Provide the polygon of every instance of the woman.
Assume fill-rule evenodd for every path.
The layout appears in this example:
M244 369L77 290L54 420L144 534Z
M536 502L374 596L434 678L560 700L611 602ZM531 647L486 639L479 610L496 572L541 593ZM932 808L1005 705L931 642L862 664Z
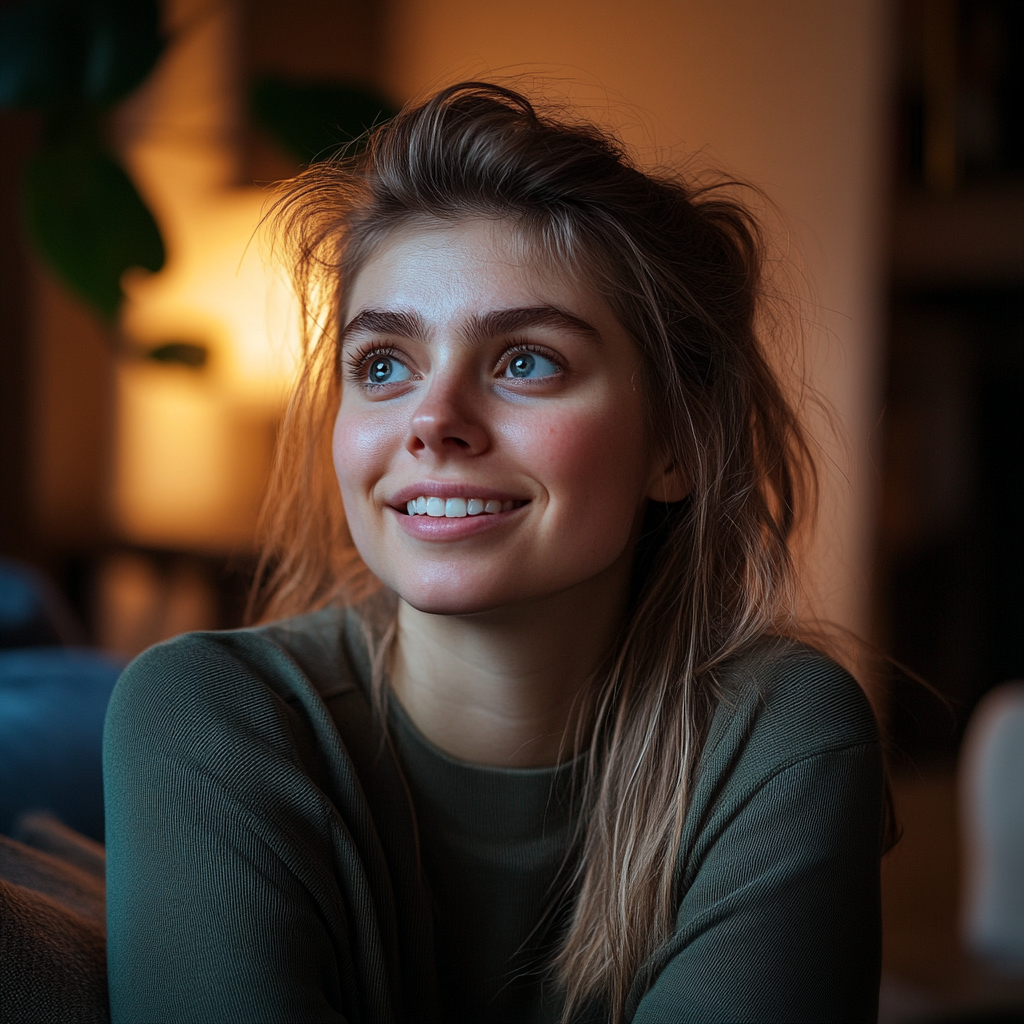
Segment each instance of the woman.
M270 625L230 633L189 635L148 651L126 671L111 702L106 741L111 996L114 1021L608 1021L869 1020L876 1015L880 948L879 877L884 787L877 732L869 706L849 674L797 638L788 541L812 480L802 431L761 348L763 247L753 217L721 188L700 189L637 169L614 141L594 127L540 114L520 94L472 82L447 89L372 133L365 154L314 166L293 182L277 211L307 304L310 339L304 373L285 424L270 502L263 575Z

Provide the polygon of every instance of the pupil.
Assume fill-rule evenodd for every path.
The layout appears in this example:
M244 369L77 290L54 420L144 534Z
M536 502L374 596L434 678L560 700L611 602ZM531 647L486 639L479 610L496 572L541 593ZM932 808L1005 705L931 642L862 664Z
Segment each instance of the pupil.
M391 375L392 371L391 361L387 359L377 359L372 365L370 375L373 381L377 383L381 383L386 382Z
M518 356L512 361L510 369L513 376L520 377L527 377L533 370L536 362L534 357L527 353Z

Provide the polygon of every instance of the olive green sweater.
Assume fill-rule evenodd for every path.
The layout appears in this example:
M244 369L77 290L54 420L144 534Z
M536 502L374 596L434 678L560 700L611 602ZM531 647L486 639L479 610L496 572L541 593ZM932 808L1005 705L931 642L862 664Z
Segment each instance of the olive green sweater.
M571 846L573 764L534 770L495 769L458 762L429 745L398 707L392 707L388 740L369 708L369 658L355 614L329 610L255 630L187 635L147 651L126 669L111 700L105 736L110 991L113 1022L348 1022L352 1024L515 1021L519 1024L548 1024L559 1019L559 994L545 965L571 899L551 888ZM876 1017L880 954L879 862L883 811L883 780L876 723L858 685L832 662L807 648L780 644L735 664L726 677L729 698L714 713L676 862L678 907L674 932L646 962L634 981L626 1013L635 1024L693 1021L869 1021ZM586 1019L607 1019L598 1007Z

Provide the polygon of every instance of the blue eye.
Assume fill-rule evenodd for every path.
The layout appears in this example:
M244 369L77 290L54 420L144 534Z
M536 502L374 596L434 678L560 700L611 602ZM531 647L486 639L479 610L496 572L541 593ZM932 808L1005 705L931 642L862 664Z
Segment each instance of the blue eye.
M537 353L529 352L519 352L512 357L504 373L505 378L530 379L535 379L547 377L558 374L559 368L554 362Z
M372 384L381 384L401 382L409 379L412 375L410 370L398 360L389 356L379 356L371 360L367 368L367 381Z

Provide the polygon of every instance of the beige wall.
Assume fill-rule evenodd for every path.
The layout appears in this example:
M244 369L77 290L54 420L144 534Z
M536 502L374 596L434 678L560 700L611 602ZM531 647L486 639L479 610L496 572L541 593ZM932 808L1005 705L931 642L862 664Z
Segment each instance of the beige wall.
M868 597L875 482L868 444L879 413L880 303L883 267L884 161L888 59L891 33L886 0L520 0L390 0L384 42L383 85L398 101L458 78L525 72L557 77L562 90L581 97L595 116L608 118L649 158L703 149L704 159L763 186L782 210L792 239L802 254L815 301L807 357L811 380L833 406L845 436L838 444L818 427L824 449L825 499L807 576L826 616L864 633L869 630Z

